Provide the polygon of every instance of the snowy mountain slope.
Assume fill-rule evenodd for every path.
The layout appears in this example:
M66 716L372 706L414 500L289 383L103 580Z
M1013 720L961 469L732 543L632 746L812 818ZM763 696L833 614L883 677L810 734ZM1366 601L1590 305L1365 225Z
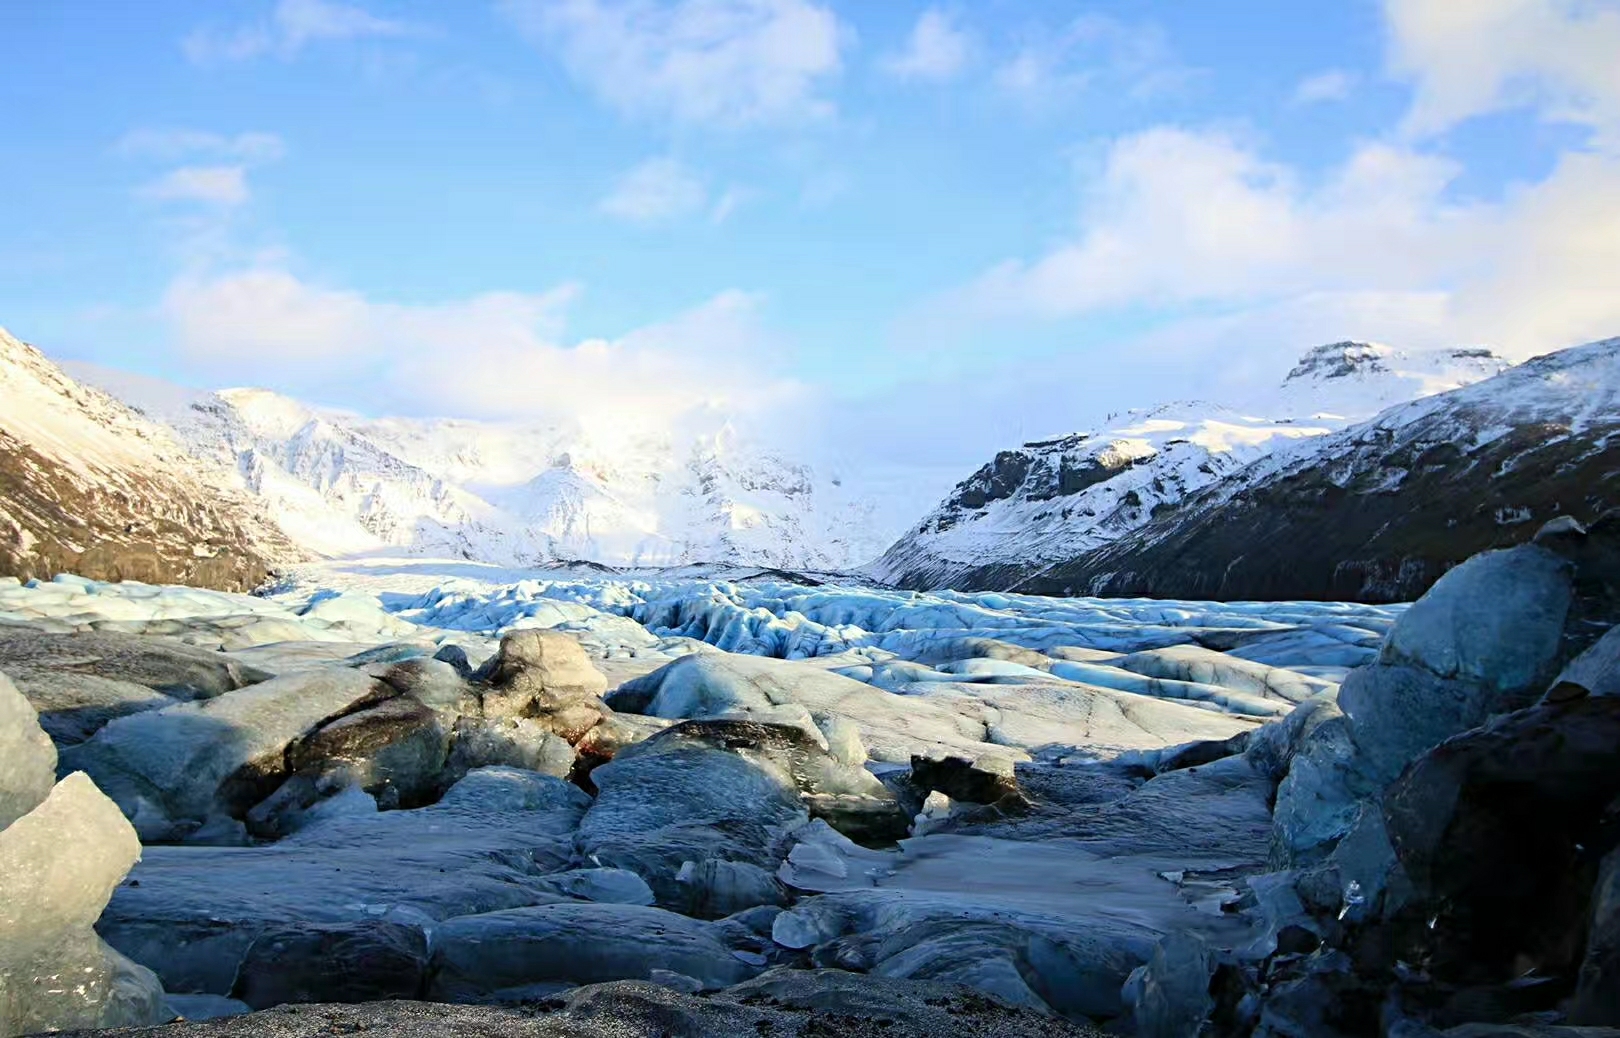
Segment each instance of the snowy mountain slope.
M1497 375L1512 365L1485 347L1467 347L1438 350L1406 350L1375 343L1344 341L1309 349L1276 389L1253 394L1243 405L1247 411L1275 416L1336 418L1351 421L1365 419L1393 405L1455 389Z
M251 500L198 477L197 466L167 428L144 417L104 393L79 384L37 350L0 330L0 574L27 578L66 572L97 578L189 583L234 590L251 589L264 581L272 563L299 556Z
M1284 592L1315 599L1394 601L1415 599L1447 569L1476 552L1524 541L1548 520L1565 515L1587 524L1620 505L1620 339L1610 339L1541 356L1479 383L1398 406L1311 445L1309 454L1269 456L1186 503L1179 515L1164 515L1128 543L1118 542L1026 579L1033 588L1077 587L1092 593L1175 595L1226 598L1269 598Z
M236 389L210 393L190 393L80 364L74 370L170 425L202 465L260 499L294 541L320 555L340 556L391 548L510 565L540 565L562 560L585 560L619 566L662 566L707 563L843 570L877 555L894 531L874 526L875 505L846 489L839 480L748 443L727 423L690 435L597 436L568 423L542 421L501 423L438 419L368 418L315 407L263 390Z
M1545 521L1562 515L1589 523L1620 504L1620 338L1551 353L1474 384L1389 408L1367 421L1264 457L1155 516L1129 537L1079 551L1059 562L1007 566L974 574L975 585L1049 594L1082 594L1260 600L1281 598L1387 602L1415 599L1451 566L1479 551L1524 541Z
M1187 402L1108 416L1101 431L1078 433L1001 452L867 569L874 579L913 588L995 588L1026 573L1061 563L1127 536L1196 493L1269 454L1309 451L1311 442L1398 401L1451 389L1491 376L1508 365L1487 350L1404 351L1371 343L1339 342L1310 349L1276 388L1254 395L1241 412L1205 402Z

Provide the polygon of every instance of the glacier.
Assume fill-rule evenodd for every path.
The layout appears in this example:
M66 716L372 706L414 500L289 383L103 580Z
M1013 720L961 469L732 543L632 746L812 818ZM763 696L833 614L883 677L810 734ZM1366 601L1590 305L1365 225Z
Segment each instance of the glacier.
M571 1004L647 991L715 999L810 973L823 985L961 985L1046 1021L1050 1033L1085 1035L1091 1022L1141 1034L1159 999L1180 997L1170 972L1231 970L1234 982L1310 962L1297 948L1341 938L1315 916L1380 911L1394 884L1369 766L1384 776L1467 721L1529 701L1592 636L1576 598L1608 572L1603 537L1563 522L1535 542L1461 566L1418 604L1066 598L876 587L845 574L737 566L523 568L397 552L301 564L257 595L74 577L0 583L0 656L62 763L143 846L95 924L109 963L144 981L140 1011L149 1015L241 1013L299 1001L455 1000L500 1005ZM1613 708L1570 691L1613 656L1605 643L1558 679L1572 710L1608 731ZM1490 590L1527 567L1545 578L1516 596ZM1446 713L1413 696L1431 685L1467 708ZM12 785L37 799L50 777L35 766ZM1291 1013L1284 994L1269 993L1265 1013ZM44 760L52 750L34 735L22 753Z

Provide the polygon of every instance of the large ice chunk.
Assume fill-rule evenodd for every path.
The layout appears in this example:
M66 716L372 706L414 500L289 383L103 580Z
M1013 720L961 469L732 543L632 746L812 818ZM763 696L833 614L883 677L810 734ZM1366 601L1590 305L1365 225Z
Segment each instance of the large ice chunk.
M100 941L92 929L116 886L141 854L134 830L116 806L82 773L74 773L55 786L43 802L0 832L0 1035L7 1036L62 1029L150 1025L164 1019L163 991L154 974L124 958Z
M55 747L40 725L34 708L4 674L0 672L0 829L7 827L45 800L54 783L57 758Z
M89 741L63 751L64 763L87 771L136 824L144 841L155 842L180 837L214 814L241 812L275 788L286 768L285 753L288 745L326 720L389 697L391 690L362 672L341 668L327 668L278 678L226 693L216 698L128 716L109 723Z

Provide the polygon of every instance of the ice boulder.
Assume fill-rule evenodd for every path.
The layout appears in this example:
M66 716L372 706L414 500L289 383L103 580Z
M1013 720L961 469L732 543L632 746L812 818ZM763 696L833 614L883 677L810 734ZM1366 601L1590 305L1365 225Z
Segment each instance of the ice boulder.
M1586 695L1609 696L1620 695L1620 627L1615 627L1569 664L1554 683L1547 695L1548 701L1558 701L1582 697Z
M786 835L809 820L792 776L764 754L737 752L710 731L679 726L630 747L591 774L600 792L580 825L578 848L590 863L639 873L663 905L684 906L692 891L678 879L687 863L701 863L712 858L774 868L785 851ZM798 732L793 728L764 733L765 726L746 726L741 722L707 722L730 725L738 735L745 726L761 730L761 737L786 743Z
M1377 663L1350 673L1341 691L1338 704L1348 717L1361 768L1377 785L1392 781L1410 761L1454 735L1480 725L1492 715L1525 707L1542 693L1559 670L1565 625L1575 595L1570 564L1538 544L1478 555L1447 573L1392 628Z
M576 742L607 713L600 698L607 686L606 677L591 663L576 637L547 629L525 629L507 632L496 655L471 676L483 686L479 697L484 718L534 717L572 744Z
M971 703L972 717L922 697L897 695L807 663L722 652L705 652L681 658L644 677L625 683L606 698L612 709L670 719L754 717L765 722L780 720L783 707L802 707L816 723L830 717L844 717L854 724L873 760L908 764L912 755L946 752L975 757L991 749L981 741L985 733L982 711Z
M57 755L54 745L40 726L34 709L4 674L0 672L0 829L4 829L39 805L49 794L54 783Z
M580 903L539 906L457 918L440 925L435 935L430 998L449 1001L502 1000L502 992L520 992L540 984L582 984L625 979L644 979L655 969L672 970L697 979L705 989L723 988L755 976L760 970L733 954L720 927L655 908L632 905Z
M92 929L118 883L141 855L134 830L116 806L83 773L74 773L53 787L43 801L0 831L0 1035L8 1036L67 1029L151 1025L165 1020L162 988L154 974L128 960L102 942ZM44 737L36 722L28 717L22 726L36 744ZM0 703L17 694L0 688ZM23 801L7 796L13 806Z
M273 679L210 699L137 714L111 722L87 742L63 751L64 765L86 771L119 805L147 843L185 837L211 817L240 815L275 789L286 776L288 746L327 721L397 695L392 687L348 668L324 668Z

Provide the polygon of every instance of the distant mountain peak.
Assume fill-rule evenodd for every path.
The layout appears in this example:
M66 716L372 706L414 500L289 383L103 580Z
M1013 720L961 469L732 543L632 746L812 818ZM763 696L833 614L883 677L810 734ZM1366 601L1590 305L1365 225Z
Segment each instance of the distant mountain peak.
M1284 384L1311 379L1323 380L1363 376L1389 371L1387 360L1395 352L1392 348L1381 344L1351 340L1346 340L1317 346L1307 351L1284 379Z
M85 376L167 423L210 478L255 494L296 543L317 554L338 556L390 547L417 553L448 553L512 566L582 559L618 565L660 565L710 562L823 569L848 568L875 557L898 530L877 528L872 505L857 493L763 447L722 416L700 431L596 429L557 419L503 422L450 419L367 418L333 408L315 407L267 389L239 388L187 396L117 372L85 368Z

